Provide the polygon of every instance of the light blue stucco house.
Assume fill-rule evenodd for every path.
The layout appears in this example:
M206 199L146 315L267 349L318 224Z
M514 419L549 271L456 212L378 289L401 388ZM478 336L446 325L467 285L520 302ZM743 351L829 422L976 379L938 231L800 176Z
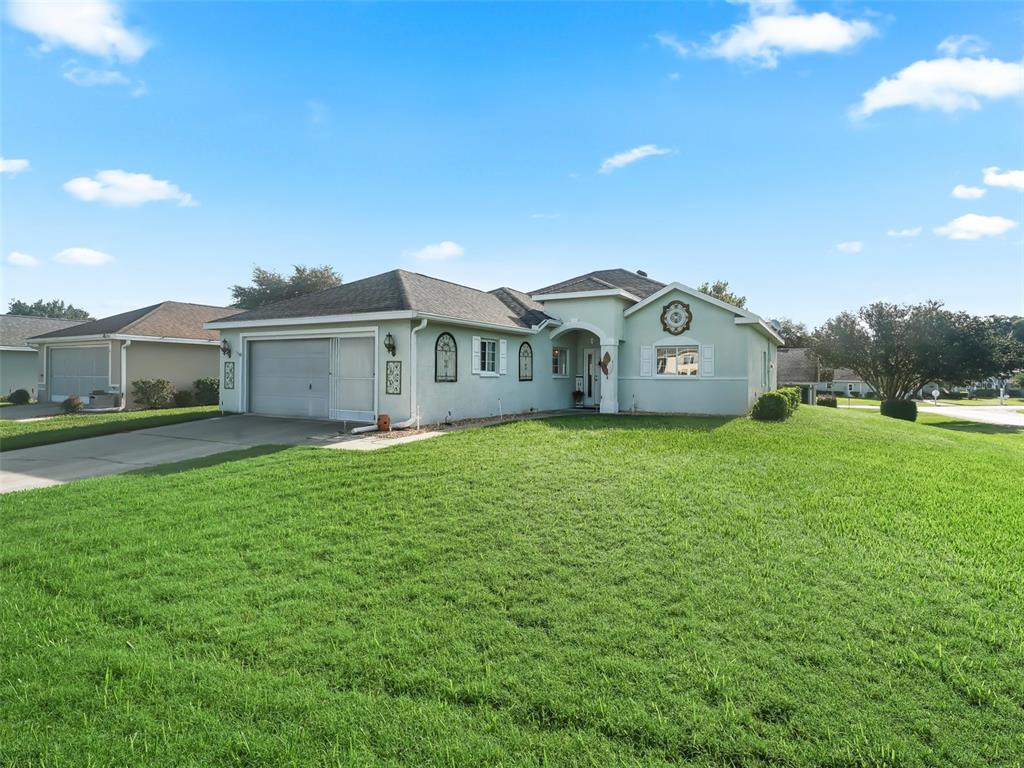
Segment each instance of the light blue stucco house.
M395 425L426 424L497 415L582 407L606 413L631 412L745 414L759 394L776 387L777 334L761 317L678 283L661 283L640 272L611 269L593 272L527 293L504 287L487 292L399 269L206 323L221 336L221 406L227 411L369 423L386 413Z
M29 343L29 339L40 334L80 325L84 321L77 321L51 318L0 314L0 394L7 396L17 390L22 389L29 393L31 399L38 399L37 374L39 353L37 348Z

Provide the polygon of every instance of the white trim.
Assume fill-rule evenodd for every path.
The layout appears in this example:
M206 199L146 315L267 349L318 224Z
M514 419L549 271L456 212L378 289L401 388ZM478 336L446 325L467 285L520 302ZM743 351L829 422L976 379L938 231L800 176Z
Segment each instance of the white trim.
M99 348L106 347L108 356L108 367L107 388L108 392L114 386L111 382L112 372L112 343L108 341L99 341L90 343L74 343L62 344L47 342L43 344L44 349L40 350L42 353L42 383L37 383L37 392L46 391L51 398L48 377L48 368L49 350L52 348Z
M626 317L673 291L678 291L688 294L720 308L727 310L740 317L749 318L756 322L762 320L759 316L747 310L736 307L707 294L685 285L674 281L623 312Z
M653 345L653 373L651 378L657 379L678 380L698 380L702 378L701 373L701 345L695 341L684 341L685 337L674 337L676 341L667 341L663 339ZM675 349L685 348L691 347L696 349L697 363L697 371L694 375L686 374L662 374L657 372L657 362L658 356L657 352L658 348Z
M38 349L30 347L0 346L0 351L11 352L28 352L37 353Z
M644 381L743 381L747 381L749 377L719 376L704 377L698 376L662 375L655 375L649 377L633 376L622 376L618 378L621 380Z
M785 344L785 340L766 322L758 317L756 318L737 318L733 321L738 325L757 325L759 330L763 331L771 340L776 341L779 346Z
M438 321L447 324L466 327L485 329L503 333L526 335L535 335L547 325L549 320L544 321L535 327L528 328L476 321L453 318L444 315L416 312L413 317Z
M551 377L557 379L567 379L571 377L570 363L571 357L569 348L565 347L552 345L548 368L551 373ZM554 353L556 349L565 353L562 357L564 361L565 374L555 373L553 369Z
M640 298L629 292L618 288L574 292L568 292L545 294L532 294L530 298L539 302L558 300L568 300L601 297L620 297L635 302L641 302Z
M205 323L204 328L213 330L302 325L318 325L352 322L369 322L391 320L402 320L423 319L439 321L452 325L493 330L511 334L534 335L550 324L557 324L558 320L546 319L536 326L529 328L455 318L440 314L402 310L400 311L359 313L291 318L268 319L245 321L218 321Z
M197 339L193 338L163 337L123 334L92 334L81 336L66 336L50 338L33 337L32 342L36 345L49 345L61 343L75 343L85 341L91 341L104 342L118 340L124 340L163 343L172 343L206 345L219 346L220 341L216 340Z

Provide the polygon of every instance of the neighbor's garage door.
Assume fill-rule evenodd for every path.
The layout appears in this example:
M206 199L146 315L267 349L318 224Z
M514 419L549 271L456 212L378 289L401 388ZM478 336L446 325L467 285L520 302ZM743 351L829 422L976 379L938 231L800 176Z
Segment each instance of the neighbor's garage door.
M59 347L49 349L49 394L51 401L61 401L74 394L85 400L95 390L107 391L109 387L109 346L100 347Z
M249 343L249 410L254 413L270 415L317 418L328 418L330 340L326 339L304 339L300 340L281 340L254 341Z

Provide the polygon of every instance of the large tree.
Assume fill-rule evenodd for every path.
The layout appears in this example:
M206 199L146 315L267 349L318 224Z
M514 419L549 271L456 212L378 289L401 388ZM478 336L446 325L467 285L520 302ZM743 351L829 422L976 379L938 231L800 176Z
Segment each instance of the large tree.
M1004 363L1000 358L992 323L986 319L944 309L941 303L931 302L914 305L899 305L879 302L861 308L857 313L844 312L831 319L815 332L813 347L826 366L850 368L886 400L908 399L929 381L940 381L955 385L963 385L998 373Z
M806 347L811 345L812 337L805 324L785 317L771 320L771 324L784 340L784 346L792 348Z
M341 285L342 279L331 266L308 267L295 264L292 275L286 276L274 271L254 266L251 286L235 285L230 289L234 299L233 306L245 309L250 309Z
M713 297L739 308L744 308L746 305L746 297L733 293L729 289L729 282L718 280L713 283L705 282L700 285L698 290Z
M13 298L9 303L8 313L14 315L85 321L93 319L87 311L65 303L61 300L44 301L40 299L30 303Z

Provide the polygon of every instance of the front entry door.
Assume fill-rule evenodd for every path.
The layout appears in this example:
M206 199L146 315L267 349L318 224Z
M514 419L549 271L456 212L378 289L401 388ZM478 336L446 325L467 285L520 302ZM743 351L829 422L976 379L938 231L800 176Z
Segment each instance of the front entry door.
M600 402L600 369L598 368L599 354L599 348L584 349L584 393L583 404L587 406L597 406Z

